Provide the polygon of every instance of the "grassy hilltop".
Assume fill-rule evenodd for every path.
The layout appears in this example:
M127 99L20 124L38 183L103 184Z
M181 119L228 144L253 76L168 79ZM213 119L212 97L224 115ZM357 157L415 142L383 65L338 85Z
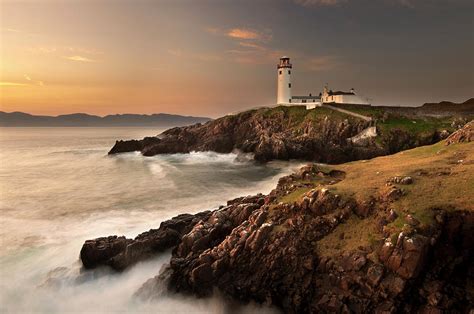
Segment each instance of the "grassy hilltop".
M327 173L334 171L342 171L345 176L335 183L330 180L317 178L311 181L303 180L297 183L302 185L278 200L284 203L297 203L302 201L308 191L315 189L326 189L330 192L345 198L354 198L359 203L369 203L374 200L386 197L393 187L402 191L390 203L390 207L396 214L397 218L385 226L385 232L390 234L395 240L401 231L410 232L410 224L406 218L408 214L420 223L416 227L421 231L430 231L435 222L436 209L450 210L465 210L474 212L474 142L446 146L443 141L433 145L420 147L405 151L393 155L379 157L369 160L356 161L336 166L329 166L319 167L320 171ZM377 221L380 217L376 214L363 219L354 215L345 222L340 224L331 235L323 239L317 247L322 255L334 255L363 246L377 246L384 237L382 230L377 228ZM390 179L396 177L412 177L413 183L407 185L396 183L388 185Z

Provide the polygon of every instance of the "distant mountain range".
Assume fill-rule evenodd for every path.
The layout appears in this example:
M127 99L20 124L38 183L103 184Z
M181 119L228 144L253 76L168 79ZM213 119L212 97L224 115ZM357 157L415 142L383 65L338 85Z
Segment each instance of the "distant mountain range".
M78 113L55 116L45 116L33 115L21 112L6 112L0 111L0 126L5 127L116 127L114 126L127 127L150 126L167 128L207 122L212 119L205 117L201 117L185 116L161 113L148 115L132 114L124 114L108 115L103 117L82 113Z

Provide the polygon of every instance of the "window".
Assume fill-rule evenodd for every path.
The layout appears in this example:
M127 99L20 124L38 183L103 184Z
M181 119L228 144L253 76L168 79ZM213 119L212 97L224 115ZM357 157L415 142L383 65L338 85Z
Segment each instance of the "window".
M289 88L291 88L291 83L287 84L289 85Z
M291 74L291 70L288 70L288 74Z
M302 103L306 103L306 99L304 99L303 98Z
M279 72L279 75L283 74L282 73L281 69Z
M293 102L292 101L292 99L289 99L289 103Z

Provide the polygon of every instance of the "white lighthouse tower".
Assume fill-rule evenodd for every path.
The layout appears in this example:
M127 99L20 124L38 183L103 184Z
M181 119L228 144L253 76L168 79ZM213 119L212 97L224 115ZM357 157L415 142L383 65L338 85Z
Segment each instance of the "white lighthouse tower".
M284 56L280 58L279 63L277 67L278 73L277 71L278 78L277 105L287 105L291 103L292 94L291 91L291 73L292 65L289 57Z

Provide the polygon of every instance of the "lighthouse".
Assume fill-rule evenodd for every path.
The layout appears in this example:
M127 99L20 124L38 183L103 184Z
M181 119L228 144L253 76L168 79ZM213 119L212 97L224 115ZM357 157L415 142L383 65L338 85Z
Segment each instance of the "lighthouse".
M294 106L306 106L306 109L314 109L323 105L324 104L347 104L370 105L369 100L356 94L353 88L349 92L341 91L331 91L326 84L322 93L310 93L306 95L298 96L292 95L292 85L291 81L292 71L292 65L288 56L281 57L277 66L277 105Z
M291 75L292 65L289 57L284 56L281 57L278 65L277 66L277 73L278 77L277 82L278 82L277 93L277 105L288 105L291 101L292 96L291 89Z

